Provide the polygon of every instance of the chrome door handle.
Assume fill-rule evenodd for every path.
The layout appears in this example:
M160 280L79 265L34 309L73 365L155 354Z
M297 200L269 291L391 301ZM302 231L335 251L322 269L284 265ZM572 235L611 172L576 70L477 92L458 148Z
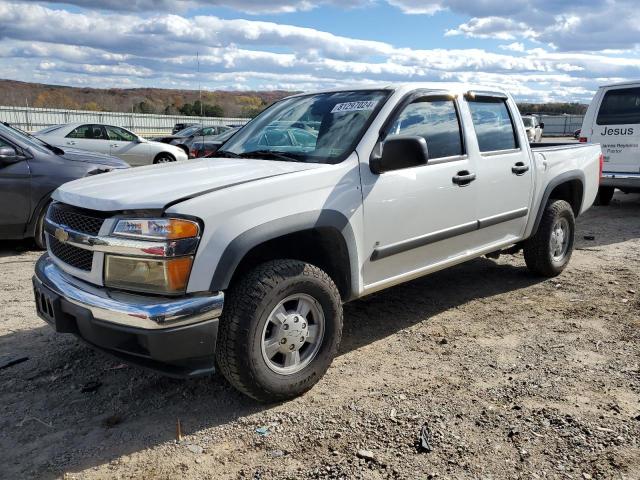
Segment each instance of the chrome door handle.
M116 144L113 144L109 146L112 147L116 147L116 148L120 146L121 145Z
M74 141L68 141L67 144L70 145L76 145L76 142Z
M524 175L529 169L529 166L525 165L523 162L517 162L512 168L512 173L513 173L518 176Z
M453 183L459 185L457 186L463 187L468 185L476 179L476 175L465 170L457 173L457 175L452 178Z

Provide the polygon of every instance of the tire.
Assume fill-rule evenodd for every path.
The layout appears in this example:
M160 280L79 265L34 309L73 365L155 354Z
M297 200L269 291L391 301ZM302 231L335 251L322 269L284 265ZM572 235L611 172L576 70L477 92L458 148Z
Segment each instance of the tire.
M605 206L609 205L613 197L615 191L615 187L599 187L597 196L595 201L596 205Z
M563 200L554 200L547 205L536 233L524 243L524 257L527 266L532 273L547 277L555 277L563 271L569 262L573 251L575 235L575 216L569 203ZM558 226L565 226L564 233L560 237L557 230Z
M176 160L171 154L167 153L159 153L154 160L154 164L166 163L175 162Z
M44 228L44 221L50 202L47 202L43 207L40 213L39 213L37 221L34 232L34 241L38 249L43 250L47 248L45 235Z
M246 274L228 291L219 327L216 357L219 369L226 379L239 391L263 403L276 402L296 397L313 387L325 373L336 355L342 333L343 314L340 294L331 278L322 270L310 264L295 260L277 260L265 263ZM308 327L309 333L315 324L316 344L306 343L296 346L299 360L305 359L309 363L300 362L297 367L286 367L286 355L278 351L270 360L267 351L269 340L281 350L293 347L288 342L297 342L301 332L295 328ZM301 323L293 324L296 316L292 313L299 300L286 300L293 297L303 299L312 308ZM274 313L281 304L287 315L279 314L280 327L273 322ZM283 329L287 322L290 326L285 333Z

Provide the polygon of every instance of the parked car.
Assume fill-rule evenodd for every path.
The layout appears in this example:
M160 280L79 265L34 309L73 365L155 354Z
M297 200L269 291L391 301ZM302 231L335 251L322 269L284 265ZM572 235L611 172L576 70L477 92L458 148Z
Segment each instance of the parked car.
M152 140L176 146L182 149L188 154L194 141L198 141L201 142L215 140L215 137L231 129L231 127L225 126L211 126L203 127L198 125L194 125L172 135L167 136L156 137Z
M537 116L529 115L531 116L522 116L522 120L525 127L526 132L527 136L529 142L534 143L540 142L543 134L544 127L544 123L540 122Z
M523 250L527 266L534 274L553 278L566 268L574 248L575 218L590 207L597 193L602 156L599 145L557 145L531 149L514 98L498 88L433 83L330 91L292 96L277 102L234 135L217 154L215 161L196 159L182 165L164 165L153 172L134 170L70 183L57 189L46 225L51 248L36 264L34 286L39 315L59 332L70 332L121 358L178 377L212 373L215 365L236 388L256 399L269 402L294 397L311 388L322 377L339 349L344 303L486 254L497 255ZM312 118L319 122L313 147L256 145L280 123ZM73 215L82 212L100 224L100 243L88 228L69 232L58 212ZM82 257L60 257L57 247Z
M238 127L236 128L232 128L219 135L215 136L213 140L203 141L198 141L193 143L189 154L189 158L194 158L209 157L213 156L218 149L241 128Z
M54 147L3 122L0 126L0 208L0 239L11 239L34 238L37 245L41 248L45 247L43 220L52 192L62 184L72 180L113 170L128 168L127 164L119 159L105 155Z
M175 134L189 127L193 126L197 126L200 124L194 123L176 123L173 128L172 130L172 134Z
M579 142L592 142L601 143L604 156L604 169L597 202L601 205L609 205L616 188L626 192L640 192L640 81L636 81L603 86L599 88L589 106L583 121Z
M39 138L53 145L63 148L71 147L106 154L120 158L133 166L137 166L187 160L187 155L182 149L162 143L147 140L121 127L101 124L69 123L54 129L47 129L39 131L35 135Z

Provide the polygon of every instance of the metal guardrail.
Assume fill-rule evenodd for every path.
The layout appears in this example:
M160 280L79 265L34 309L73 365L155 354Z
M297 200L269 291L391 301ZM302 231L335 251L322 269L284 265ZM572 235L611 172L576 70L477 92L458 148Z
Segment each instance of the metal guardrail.
M582 115L536 115L545 125L543 136L572 136L576 130L582 127L584 116Z
M248 118L228 117L205 117L132 113L110 112L101 112L82 110L75 110L6 106L0 106L0 121L7 122L25 131L34 132L50 126L74 122L107 124L123 127L145 137L170 133L176 123L198 123L206 126L229 125L243 125L249 120Z

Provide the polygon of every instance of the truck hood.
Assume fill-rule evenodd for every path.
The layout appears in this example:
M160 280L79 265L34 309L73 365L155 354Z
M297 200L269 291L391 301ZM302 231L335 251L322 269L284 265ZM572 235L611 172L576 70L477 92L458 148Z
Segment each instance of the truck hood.
M170 203L175 203L198 195L276 176L323 167L323 164L315 164L247 159L204 158L189 161L155 165L111 172L97 176L80 179L65 184L53 193L53 199L75 206L102 211L114 211L148 209L161 209Z

